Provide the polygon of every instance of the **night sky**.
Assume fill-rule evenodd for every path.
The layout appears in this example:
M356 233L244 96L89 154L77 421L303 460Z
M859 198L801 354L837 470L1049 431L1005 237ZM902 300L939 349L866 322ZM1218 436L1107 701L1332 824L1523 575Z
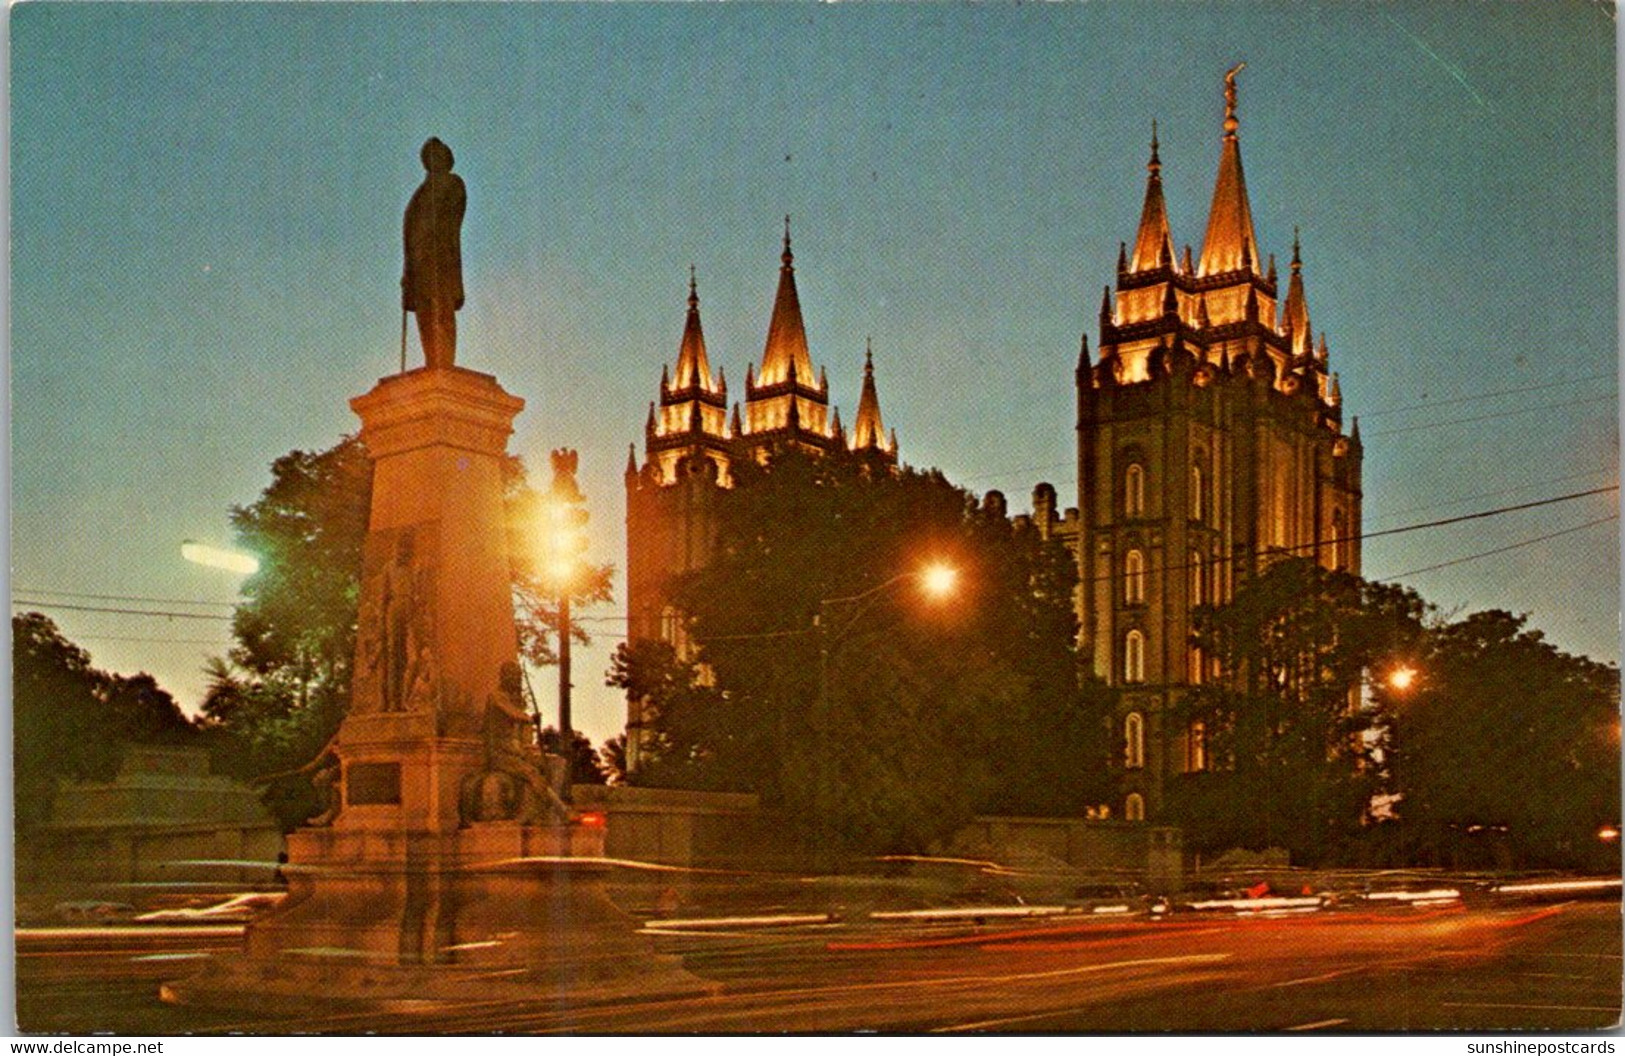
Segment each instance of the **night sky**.
M689 264L696 266L709 353L738 393L767 333L785 213L792 214L798 281L812 351L850 422L871 336L883 415L907 461L1026 508L1033 483L1048 479L1075 505L1072 367L1139 214L1152 118L1157 118L1174 241L1199 247L1220 146L1223 72L1238 60L1242 152L1260 244L1287 271L1294 225L1301 226L1309 309L1365 439L1365 528L1374 531L1618 483L1615 22L1607 4L1141 3L1010 5L23 4L11 12L12 589L14 601L224 614L237 592L232 576L182 562L181 541L231 542L227 510L260 494L275 456L325 448L358 426L346 403L398 366L401 211L422 175L417 148L431 134L451 144L469 193L458 364L490 373L527 403L511 445L545 482L550 447L578 447L595 531L592 557L624 566L622 468L682 332ZM1365 573L1405 581L1451 613L1498 606L1525 613L1565 650L1619 659L1617 521L1416 575L1407 574L1611 517L1618 501L1608 494L1366 543ZM227 647L225 622L44 608L105 669L150 671L189 708L201 699L203 658ZM619 590L578 670L577 722L596 742L619 731L624 705L600 680L625 610Z

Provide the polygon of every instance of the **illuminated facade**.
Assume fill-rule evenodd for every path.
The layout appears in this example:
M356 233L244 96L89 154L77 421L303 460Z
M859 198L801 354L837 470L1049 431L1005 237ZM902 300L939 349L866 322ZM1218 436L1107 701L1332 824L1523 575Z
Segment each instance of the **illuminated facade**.
M842 448L886 466L897 464L897 436L884 430L875 383L872 352L867 352L857 415L849 435L829 400L829 384L823 368L814 368L802 318L787 219L777 290L761 363L747 367L744 400L729 412L727 383L721 371L712 374L700 316L697 286L691 273L688 311L675 369L663 368L658 402L651 404L645 428L645 453L641 466L634 444L626 467L628 641L663 638L685 652L684 621L669 600L673 577L704 567L715 544L714 507L719 491L732 486L732 466L740 459L766 460L774 450L790 446L821 454ZM643 726L642 701L628 701L628 764L636 766Z
M1095 674L1120 690L1114 735L1122 783L1114 813L1157 820L1167 784L1212 763L1202 726L1179 719L1179 702L1187 688L1219 674L1191 643L1192 607L1228 600L1237 582L1282 552L1312 557L1330 568L1360 571L1361 457L1358 423L1345 435L1337 376L1329 371L1327 342L1311 328L1297 238L1282 299L1274 260L1260 255L1242 168L1233 76L1227 77L1227 102L1218 171L1201 254L1175 253L1163 196L1155 129L1139 229L1132 245L1120 245L1115 289L1107 286L1099 314L1099 357L1091 362L1086 339L1077 365L1079 517L1060 521L1035 507L1035 519L1061 533L1079 554L1081 647Z

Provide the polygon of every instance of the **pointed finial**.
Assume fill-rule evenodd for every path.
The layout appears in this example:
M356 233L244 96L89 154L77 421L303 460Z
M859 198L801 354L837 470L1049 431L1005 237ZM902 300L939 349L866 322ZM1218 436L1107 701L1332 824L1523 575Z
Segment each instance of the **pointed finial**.
M691 263L690 270L690 289L688 303L691 309L698 307L699 301L697 294L697 275L695 266Z
M1273 252L1268 255L1267 281L1274 285L1277 280L1277 272L1275 256Z
M1203 292L1198 301L1198 311L1197 318L1199 328L1205 330L1211 326L1206 296Z
M628 476L635 475L637 471L636 444L632 442L629 446L629 453L626 473Z
M646 421L646 434L653 435L656 430L656 415L655 404L652 400L649 405L648 415Z
M1360 439L1360 435L1359 416L1354 416L1352 423L1352 428L1351 433L1352 439L1357 443Z
M1292 269L1295 273L1300 270L1302 265L1300 247L1299 229L1295 224L1294 229L1293 256L1291 263Z
M721 393L725 395L727 390L727 386L725 374L725 367L719 367L717 374L717 390Z
M1087 334L1085 331L1081 336L1080 350L1077 367L1079 374L1087 370L1091 363Z
M790 267L793 262L793 256L791 248L790 215L786 214L784 222L784 230L783 251L781 259L785 267Z
M872 350L872 336L868 336L866 340L865 374L869 376L873 375Z
M1159 154L1159 146L1157 130L1157 120L1153 117L1152 126L1151 151L1150 160L1148 164L1148 171L1155 175L1160 173L1161 164Z
M1246 62L1240 62L1230 69L1225 75L1225 92L1226 110L1224 124L1225 138L1235 138L1239 126L1239 122L1236 112L1237 94L1236 85L1236 77L1246 66Z
M1127 273L1128 268L1128 263L1126 253L1126 243L1120 241L1118 263L1118 270L1119 274Z
M730 436L737 437L743 435L740 407L739 403L735 402L733 406L732 417L732 422Z
M1327 338L1323 330L1319 335L1318 352L1318 357L1322 360L1326 360L1328 356Z
M1188 243L1184 247L1182 270L1188 274L1194 270L1192 248Z

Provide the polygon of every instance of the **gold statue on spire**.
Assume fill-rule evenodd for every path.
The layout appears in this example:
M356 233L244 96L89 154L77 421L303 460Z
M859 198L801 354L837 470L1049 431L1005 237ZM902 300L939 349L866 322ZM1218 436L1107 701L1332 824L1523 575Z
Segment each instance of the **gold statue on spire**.
M1239 126L1239 122L1236 115L1237 96L1236 83L1236 75L1246 67L1246 62L1239 62L1225 73L1225 92L1226 110L1224 127L1227 134L1233 135Z

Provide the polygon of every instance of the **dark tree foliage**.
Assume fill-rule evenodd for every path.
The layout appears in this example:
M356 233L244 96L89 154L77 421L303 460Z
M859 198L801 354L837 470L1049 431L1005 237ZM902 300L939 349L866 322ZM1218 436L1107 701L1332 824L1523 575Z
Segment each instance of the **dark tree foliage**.
M790 813L828 849L857 852L924 851L958 828L977 810L1068 813L1103 798L1099 712L1078 688L1073 607L1076 567L1063 548L978 509L972 497L934 472L875 470L856 458L783 451L767 466L741 465L717 506L718 555L707 568L682 580L676 592L705 668L681 659L664 643L638 642L618 652L609 682L651 702L658 739L656 757L632 777L640 783L759 792L766 802ZM959 571L952 596L934 599L922 591L918 572L937 561Z
M599 752L593 748L591 740L579 731L572 730L571 751L565 752L559 730L553 726L546 726L541 733L541 744L543 752L567 759L570 766L570 780L572 784L583 784L600 785L607 783L607 773L600 761Z
M294 451L273 462L271 483L254 503L231 510L239 544L260 558L260 570L243 583L244 600L234 616L233 629L237 642L226 660L212 660L203 711L218 766L236 776L267 781L267 799L286 825L293 826L318 808L316 796L299 770L332 738L348 706L356 637L362 558L371 502L372 463L358 437L350 436L323 452ZM553 638L558 626L558 607L537 571L535 495L527 485L524 463L514 456L505 462L504 471L517 626L523 654L535 664L556 663ZM608 599L610 567L586 569L573 598L581 606ZM587 641L578 624L573 626L576 641Z
M1598 841L1599 827L1618 824L1620 808L1619 668L1562 652L1526 626L1526 617L1486 610L1434 630L1418 663L1419 678L1408 691L1384 689L1381 694L1394 713L1393 768L1400 798L1396 807L1413 857L1444 866L1602 867L1611 858L1617 869L1617 845Z
M1193 689L1173 721L1203 723L1209 743L1209 770L1171 778L1168 788L1169 814L1185 828L1186 844L1198 850L1286 848L1295 862L1311 864L1339 856L1369 822L1372 798L1384 789L1382 739L1389 719L1360 693L1366 671L1413 653L1422 633L1423 601L1412 591L1328 570L1307 559L1276 560L1262 573L1240 584L1230 604L1196 610L1194 641L1221 666L1221 676Z
M184 743L196 733L172 698L150 675L120 676L92 668L90 654L64 637L51 619L34 611L12 618L13 652L14 790L18 828L27 828L48 820L59 783L64 780L109 780L116 774L127 743Z

